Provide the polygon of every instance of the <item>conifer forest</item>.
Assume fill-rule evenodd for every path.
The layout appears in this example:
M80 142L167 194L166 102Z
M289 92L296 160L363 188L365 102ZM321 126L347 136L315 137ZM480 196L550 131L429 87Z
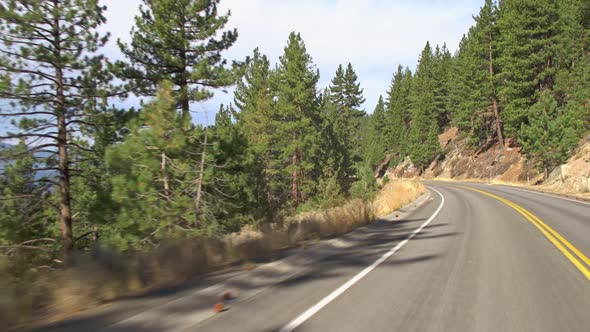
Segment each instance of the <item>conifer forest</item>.
M11 126L0 134L0 258L21 259L28 266L64 264L73 253L104 245L122 252L151 249L165 240L217 236L240 231L244 226L267 224L304 211L334 207L350 199L371 199L379 187L374 171L389 156L391 166L407 158L422 172L434 159L445 158L437 136L452 125L476 148L516 141L525 157L546 175L570 157L580 139L590 132L590 2L583 0L485 0L456 51L426 41L415 65L392 63L391 85L370 109L364 109L365 96L353 63L342 63L334 73L320 73L331 78L329 86L319 86L320 74L301 34L295 31L285 37L284 51L279 59L271 59L257 47L246 59L230 60L224 54L240 39L239 30L227 28L231 15L218 9L220 0L144 0L131 32L130 42L117 42L124 59L113 60L102 52L110 36L101 32L107 8L98 0L1 0L0 5L0 121ZM233 102L219 106L214 123L204 124L195 121L195 106L227 88L233 92ZM140 107L122 107L132 97L144 100Z

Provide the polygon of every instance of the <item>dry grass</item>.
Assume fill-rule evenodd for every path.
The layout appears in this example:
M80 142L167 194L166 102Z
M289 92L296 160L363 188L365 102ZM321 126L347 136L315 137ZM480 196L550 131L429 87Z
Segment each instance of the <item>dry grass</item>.
M29 282L19 281L16 288L5 281L0 282L0 295L13 295L0 301L0 325L5 326L29 320L43 320L60 318L127 295L182 282L193 277L234 265L249 269L255 266L252 262L260 258L272 258L281 250L320 239L343 235L409 203L426 191L424 186L414 181L394 181L385 185L373 203L358 199L327 210L309 212L271 224L265 224L257 228L250 226L244 228L241 232L218 238L200 238L163 245L147 253L139 252L123 255L113 250L99 248L75 257L75 263L73 268L39 272L30 276Z
M391 213L410 203L422 194L426 192L427 190L423 184L415 181L395 181L387 183L377 196L373 204L373 208L376 215L383 216Z

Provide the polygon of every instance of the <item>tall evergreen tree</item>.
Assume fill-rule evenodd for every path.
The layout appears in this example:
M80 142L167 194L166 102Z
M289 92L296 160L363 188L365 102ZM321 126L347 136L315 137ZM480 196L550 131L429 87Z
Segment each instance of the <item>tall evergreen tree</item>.
M0 116L13 118L13 124L18 125L18 132L8 134L0 139L25 139L30 152L43 152L51 156L36 161L35 171L54 171L55 179L44 179L45 182L55 184L59 193L59 215L63 248L67 258L74 248L74 239L72 227L72 176L80 175L83 170L77 168L78 160L71 156L88 148L76 143L85 127L92 126L97 112L106 112L110 78L103 68L103 57L94 55L107 42L108 36L101 36L96 30L106 21L103 14L105 9L97 0L82 1L76 0L47 0L41 1L9 0L0 5L0 37L2 44L0 60L0 97L8 102L0 112Z
M479 14L475 19L476 22L474 39L476 39L474 50L475 56L478 60L479 69L477 77L477 84L481 85L482 95L486 97L491 106L492 116L488 117L492 119L493 126L501 149L504 148L503 122L500 111L496 90L497 72L496 59L498 55L497 44L500 37L499 31L497 26L498 12L497 8L492 0L486 0L484 5L481 9ZM487 75L483 74L487 72Z
M342 116L346 115L345 105L346 101L345 92L345 72L342 65L340 64L337 69L335 74L331 81L330 85L329 90L330 101L339 108L339 112Z
M193 205L195 185L193 171L186 157L190 141L182 127L183 117L176 112L176 100L173 95L171 82L164 82L156 100L145 106L138 118L132 119L129 124L130 132L122 143L109 147L106 156L110 172L113 189L113 202L117 208L116 223L107 236L115 244L122 248L144 245L170 234L177 227L189 228L199 220Z
M270 208L265 203L258 162L248 150L248 141L242 126L236 120L236 111L231 107L225 107L221 105L220 109L216 115L215 124L212 129L212 145L211 149L212 163L216 167L211 167L204 182L205 200L209 206L213 218L222 232L234 232L239 230L243 223L247 222L249 216L260 217L265 215L260 212Z
M344 74L344 80L343 84L344 90L344 106L349 114L348 115L353 122L355 118L356 119L364 117L367 114L362 110L360 108L365 101L365 99L363 96L363 90L360 86L360 82L358 82L358 77L351 63L348 63L346 70Z
M367 124L363 129L361 133L361 137L364 137L362 149L363 153L363 163L369 166L372 171L382 162L385 157L387 149L385 139L385 104L381 95L373 112L368 119Z
M498 68L496 61L499 52L497 45L500 37L497 25L498 10L493 0L486 0L484 5L480 10L479 15L474 17L475 25L470 28L468 36L464 38L461 44L454 69L456 73L453 79L458 81L454 90L455 96L454 102L458 107L455 118L455 123L462 129L469 131L472 136L473 142L480 143L484 141L491 142L494 134L502 149L504 145L503 120L496 90L498 85Z
M578 141L578 131L584 124L569 113L568 115L558 108L558 104L549 90L542 93L539 102L529 109L530 114L529 123L523 125L519 133L520 141L523 146L523 152L536 162L538 162L543 170L544 179L548 179L549 171L560 164L566 161Z
M554 61L556 69L554 92L558 105L566 107L566 112L581 120L590 119L590 79L588 79L590 71L590 6L584 1L579 0L569 1L563 0L558 2L559 19L557 24L556 51ZM586 128L590 131L590 121L586 121Z
M276 131L276 122L279 121L275 98L275 87L273 86L274 74L270 67L270 63L267 57L255 49L252 57L247 60L243 75L238 81L234 95L234 102L239 111L236 115L238 124L248 142L247 150L252 178L257 180L256 189L258 205L267 207L273 212L284 204L288 196L289 183L285 181L282 171L273 165L273 161L277 159L280 152L275 143Z
M355 171L355 164L361 160L361 153L358 149L359 145L360 126L366 114L360 107L364 102L363 92L358 81L358 77L350 62L344 70L341 64L337 70L329 88L330 94L330 103L337 111L332 122L332 127L337 140L341 143L341 151L337 160L338 176L340 184L344 193L348 194Z
M385 140L389 149L392 153L396 153L401 157L406 153L407 149L405 138L408 132L410 121L411 97L410 99L412 75L411 71L407 67L405 71L401 65L399 65L387 93L386 118L385 122L387 126L385 129L386 133Z
M30 240L44 238L47 243L52 245L52 237L59 234L58 226L47 217L52 214L46 196L50 194L51 187L35 180L38 176L35 165L36 159L23 140L16 146L0 151L0 155L12 155L11 162L2 165L2 175L0 175L0 245L14 245Z
M322 173L319 186L319 192L321 199L329 204L337 201L348 193L348 186L350 182L350 174L346 173L343 165L349 165L344 160L350 160L350 153L341 137L343 125L336 104L332 102L332 98L330 88L325 88L321 96L320 110L322 119L322 127L321 136L322 140L321 147L322 154L321 163Z
M349 140L352 145L351 149L353 162L359 162L362 154L363 153L356 148L354 148L359 146L357 137L359 137L359 131L361 123L367 114L361 107L366 100L363 96L363 90L360 86L360 82L358 82L358 77L350 62L348 64L344 76L344 97L345 95L344 106L346 114L345 117L349 127Z
M454 57L451 73L451 77L452 83L450 88L451 92L450 102L453 106L452 122L462 131L468 132L473 136L480 137L480 127L478 111L485 107L485 102L477 92L478 87L475 81L475 74L477 71L477 65L472 51L475 38L473 36L473 26L467 35L463 36L459 44L459 48Z
M500 10L498 20L498 28L501 37L498 46L502 49L497 60L500 67L499 79L503 82L498 91L498 96L504 107L504 118L506 129L512 136L516 136L521 125L528 123L528 118L527 110L538 101L540 92L553 89L555 74L554 60L555 54L555 46L558 17L556 0L505 0L500 3Z
M314 180L317 180L317 157L320 139L321 119L319 111L319 101L317 95L317 84L319 77L319 72L314 69L311 57L308 53L300 34L294 32L290 34L288 42L281 57L277 72L278 123L276 128L278 136L275 142L281 149L280 161L289 173L291 181L291 196L292 206L296 208L300 203L304 203L310 194L314 193Z
M237 30L223 30L228 21L230 13L219 15L218 10L219 0L142 0L144 4L140 8L140 15L135 17L135 26L131 32L131 44L127 45L118 40L119 47L128 60L129 64L119 62L118 71L120 76L130 80L133 92L142 96L154 96L159 85L164 80L172 81L175 87L175 95L178 100L177 108L181 110L187 126L190 122L190 103L206 100L213 96L211 89L227 87L235 82L233 71L227 68L227 62L222 56L222 52L230 48L237 39Z
M450 114L450 77L452 62L451 55L445 44L443 44L442 48L437 45L434 52L433 59L433 69L432 67L434 84L434 97L435 111L440 128L444 127L449 123L451 115Z
M423 170L435 156L432 149L426 149L424 146L428 139L430 134L429 130L436 126L435 136L438 132L438 115L436 106L435 91L435 84L433 66L433 59L434 55L429 43L427 43L421 54L413 85L413 105L410 130L408 138L410 145L410 157L413 163Z

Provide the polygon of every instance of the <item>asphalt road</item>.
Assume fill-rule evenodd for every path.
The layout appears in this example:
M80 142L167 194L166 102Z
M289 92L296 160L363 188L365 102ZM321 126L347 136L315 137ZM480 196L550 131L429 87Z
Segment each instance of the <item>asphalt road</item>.
M590 291L589 262L586 257L590 255L590 204L582 203L523 191L507 187L469 184L428 182L433 200L403 220L377 222L365 228L360 244L344 249L338 254L313 265L297 276L272 286L248 299L236 302L230 309L191 326L190 331L484 331L590 331ZM155 320L152 326L141 326L142 330L158 331L158 324ZM178 315L190 315L190 307L186 309Z

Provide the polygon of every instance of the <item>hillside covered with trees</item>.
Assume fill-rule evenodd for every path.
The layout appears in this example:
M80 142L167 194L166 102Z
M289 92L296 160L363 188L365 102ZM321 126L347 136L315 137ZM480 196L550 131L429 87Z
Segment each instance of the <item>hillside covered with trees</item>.
M546 173L569 157L580 138L590 131L590 3L582 0L486 0L454 55L445 45L426 44L414 72L401 64L395 72L391 84L369 116L362 108L365 98L352 63L340 65L327 88L318 87L319 74L300 34L293 32L288 36L284 51L276 65L257 49L244 61L226 61L224 54L239 38L238 31L224 28L231 16L217 12L218 0L145 0L140 14L136 17L129 44L118 43L126 59L114 62L101 54L109 36L99 34L99 27L105 23L105 9L99 1L43 1L7 0L0 3L0 119L13 123L17 130L2 134L1 140L18 144L0 152L5 164L0 177L0 245L3 251L15 249L45 252L53 259L101 244L124 250L150 248L164 239L223 234L240 230L243 226L271 222L300 211L335 206L351 198L369 199L378 187L373 171L389 155L393 165L408 156L422 170L443 154L437 136L448 126L456 126L478 148L513 140L522 146L524 154ZM214 125L202 126L192 120L193 105L211 98L217 90L235 85L233 104L220 106ZM122 109L120 99L142 96L150 101L138 109Z
M509 139L522 147L522 153L544 173L545 179L552 169L567 160L579 141L590 129L590 4L585 1L501 1L499 5L494 1L486 0L477 16L474 16L475 23L463 37L456 54L450 54L445 45L434 47L427 43L419 58L419 63L414 73L400 66L394 76L386 100L387 106L384 118L385 129L374 128L384 138L381 150L392 154L392 165L409 156L414 165L423 171L434 159L443 157L436 136L450 126L457 127L473 147L484 150L496 144L503 150Z

